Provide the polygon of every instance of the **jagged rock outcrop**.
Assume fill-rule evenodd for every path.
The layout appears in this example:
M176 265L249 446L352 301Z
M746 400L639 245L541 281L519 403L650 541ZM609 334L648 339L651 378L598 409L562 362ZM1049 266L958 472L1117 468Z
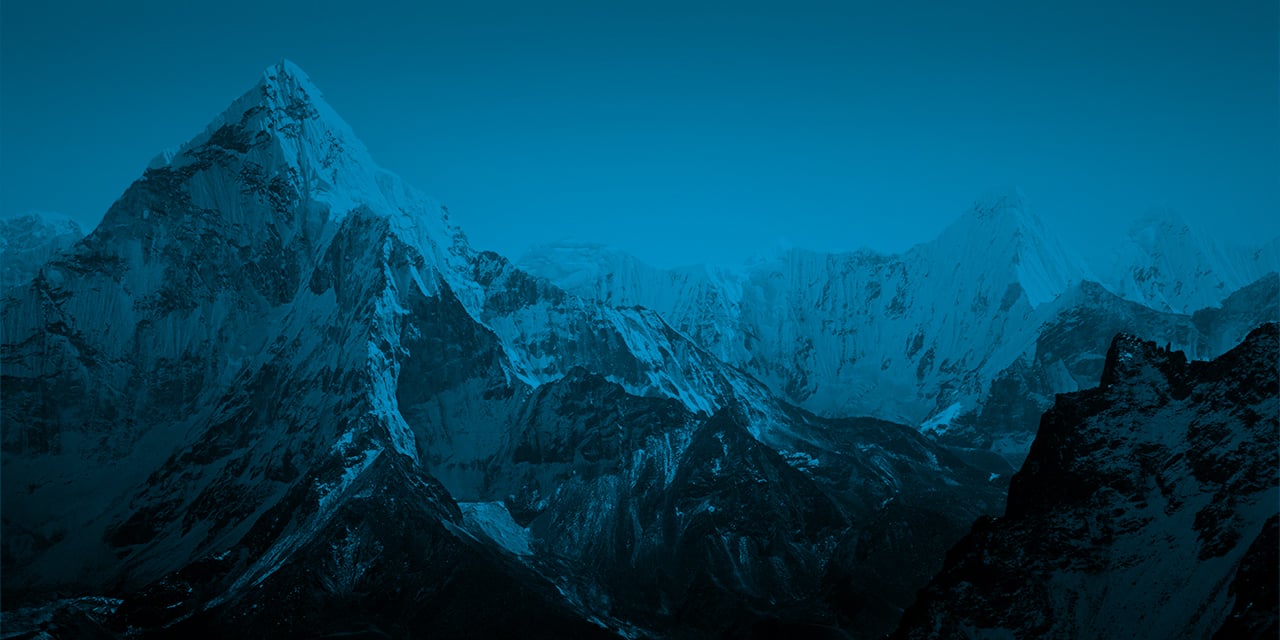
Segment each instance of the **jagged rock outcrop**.
M1280 330L1274 322L1253 330L1239 346L1210 362L1188 362L1185 355L1123 333L1113 341L1099 387L1061 396L1045 416L1026 462L1012 480L1004 517L980 519L967 536L948 553L946 565L906 613L895 638L937 638L948 634L974 638L1040 637L1063 638L1161 637L1167 638L1268 637L1275 631L1275 525L1280 494L1276 470L1280 464L1280 382L1277 371Z

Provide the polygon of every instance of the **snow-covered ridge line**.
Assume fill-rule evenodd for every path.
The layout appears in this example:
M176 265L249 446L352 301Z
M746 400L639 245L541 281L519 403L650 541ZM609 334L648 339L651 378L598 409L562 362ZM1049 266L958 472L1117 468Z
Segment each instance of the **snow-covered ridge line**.
M936 238L895 256L866 251L830 254L791 248L760 256L734 269L699 265L666 269L654 267L627 253L597 243L565 242L534 247L517 264L575 294L618 307L653 308L672 326L717 356L766 382L775 393L806 408L830 416L867 415L916 424L941 434L956 420L973 422L983 410L998 378L1022 378L1043 388L1032 393L1045 408L1055 394L1094 384L1102 354L1115 331L1135 331L1171 343L1193 355L1211 356L1243 337L1239 327L1192 325L1189 315L1172 316L1170 307L1110 281L1067 253L1018 191L985 195ZM1221 305L1233 292L1267 274L1275 241L1257 250L1231 253L1182 251L1189 267L1150 267L1146 281L1158 283L1187 271L1213 276L1180 284L1160 284L1157 291L1176 290L1186 299ZM1034 430L1034 414L1025 415L1021 446L1025 446ZM1250 321L1268 319L1265 307L1248 313ZM1009 416L987 415L985 420L1011 424ZM1203 255L1217 256L1208 266L1195 262ZM1164 241L1156 238L1146 244L1159 248ZM1218 272L1236 275L1213 281Z

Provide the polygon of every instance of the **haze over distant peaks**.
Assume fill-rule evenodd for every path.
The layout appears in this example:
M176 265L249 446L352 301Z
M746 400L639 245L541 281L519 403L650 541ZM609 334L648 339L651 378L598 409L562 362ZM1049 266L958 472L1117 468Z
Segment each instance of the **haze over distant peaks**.
M1194 227L1183 216L1171 211L1160 211L1141 218L1132 225L1102 283L1122 297L1159 309L1185 313L1219 304L1231 293L1270 273L1280 271L1280 238L1274 238L1252 247L1241 246L1225 243Z
M82 238L84 233L78 221L68 214L40 211L32 211L0 217L0 289L31 279L39 268L57 253L70 247Z
M1006 193L992 193L976 200L971 208L934 240L913 248L908 254L931 253L929 260L942 264L953 262L957 270L989 273L1010 267L1013 272L1002 276L1021 286L1032 306L1038 306L1054 299L1072 284L1087 279L1087 272L1078 259L1067 254L1056 237L1050 233L1041 219L1027 203L1021 191L1014 189ZM970 273L970 277L978 277L980 273Z

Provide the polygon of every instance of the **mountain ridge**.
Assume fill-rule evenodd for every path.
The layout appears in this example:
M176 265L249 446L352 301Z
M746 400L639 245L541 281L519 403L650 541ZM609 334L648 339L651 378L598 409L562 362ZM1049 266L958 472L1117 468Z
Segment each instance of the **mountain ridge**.
M494 253L474 250L438 204L378 167L297 66L282 61L187 144L153 162L89 235L41 266L26 283L3 291L0 367L5 624L15 604L36 606L107 635L178 637L191 633L308 635L405 634L428 627L455 636L540 630L551 636L767 636L770 630L875 637L888 632L975 518L999 511L1013 467L994 453L944 441L968 429L999 437L992 424L938 425L931 434L888 419L818 416L787 399L835 402L846 383L865 383L860 398L882 397L889 415L907 415L896 394L935 408L970 396L1034 345L1035 359L1010 375L1010 395L1047 394L1109 369L1087 346L1112 327L1132 323L1227 334L1248 322L1256 303L1276 297L1265 283L1198 321L1153 311L1072 279L1015 200L981 203L957 233L969 244L1018 259L958 273L952 251L922 249L912 260L862 253L837 258L792 250L749 266L747 281L719 269L691 268L662 296L690 313L713 310L710 320L683 324L648 306L576 295ZM1032 263L1028 286L1065 287L1085 303L1061 307L1028 294L1018 267ZM816 305L785 300L786 286L813 293ZM902 352L881 360L871 349L881 341ZM790 360L756 359L761 344ZM882 316L907 321L892 327L868 321ZM479 606L485 620L470 626L467 613ZM654 273L632 279L638 296ZM750 313L754 324L719 320ZM880 384L864 374L891 371Z
M1267 637L1267 620L1275 633L1275 582L1246 572L1276 571L1252 566L1268 553L1267 536L1274 540L1278 487L1275 471L1277 463L1277 323L1268 323L1250 332L1242 343L1213 361L1188 361L1184 354L1124 333L1113 340L1100 386L1061 396L1045 416L1026 463L1011 481L1005 515L978 519L969 535L948 553L946 565L907 613L894 638L936 638L946 628L963 628L971 638L999 638L1022 634L1043 637ZM1233 627L1250 635L1229 636ZM1259 610L1246 616L1251 601Z
M986 195L938 237L898 255L863 252L828 254L792 249L736 267L690 266L662 270L602 244L560 243L534 249L521 258L519 265L580 295L615 306L647 306L719 358L749 371L791 402L824 415L868 415L929 427L959 418L972 422L985 413L997 431L1008 428L1011 416L996 416L986 409L994 383L1039 360L1035 349L1040 334L1066 322L1082 327L1081 315L1138 320L1134 305L1151 310L1145 324L1132 326L1200 357L1215 355L1238 342L1252 325L1280 317L1278 305L1261 305L1249 311L1233 306L1243 317L1231 328L1205 325L1209 318L1226 317L1206 311L1197 325L1184 313L1177 322L1161 319L1169 310L1117 294L1115 285L1096 285L1091 269L1066 254L1016 192ZM1069 376L1051 359L1032 366L1047 367L1037 374L1053 379L1034 415L1046 409L1053 394L1096 382L1096 368L1074 369ZM1078 359L1081 353L1105 353L1107 337L1085 331L1072 344L1055 345L1060 355ZM1008 444L1013 455L1029 441L1035 422L1024 422L1016 442ZM1276 276L1263 275L1239 288L1270 289ZM1215 305L1226 304L1232 289L1213 299ZM1106 325L1123 331L1128 325L1111 320Z

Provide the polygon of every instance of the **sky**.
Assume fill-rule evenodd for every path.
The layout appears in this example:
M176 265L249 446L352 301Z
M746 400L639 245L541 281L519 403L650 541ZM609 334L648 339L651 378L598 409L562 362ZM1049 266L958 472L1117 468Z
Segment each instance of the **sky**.
M1280 18L1275 0L1172 1L792 2L496 2L331 2L109 2L75 0L0 4L0 215L34 209L69 213L92 226L160 150L189 140L281 57L301 65L383 166L443 202L477 247L518 257L532 244L568 239L613 244L659 266L707 262L733 264L782 244L827 252L871 248L894 253L934 237L982 194L1016 187L1069 248L1094 258L1137 217L1154 210L1176 210L1198 227L1228 241L1254 243L1280 234Z

